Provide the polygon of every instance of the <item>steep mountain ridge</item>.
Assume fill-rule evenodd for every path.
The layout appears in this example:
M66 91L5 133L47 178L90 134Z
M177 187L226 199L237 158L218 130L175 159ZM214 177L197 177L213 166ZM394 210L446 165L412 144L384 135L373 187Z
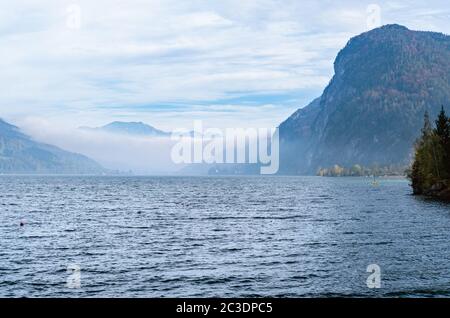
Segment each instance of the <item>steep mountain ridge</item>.
M280 126L281 150L281 172L287 174L315 174L320 167L328 167L336 164L348 167L357 164L368 166L408 165L412 155L412 146L420 131L424 113L428 110L433 116L438 113L439 109L450 102L450 37L439 33L412 31L400 25L389 25L371 31L351 39L345 48L339 52L334 64L335 75L319 99L294 114Z

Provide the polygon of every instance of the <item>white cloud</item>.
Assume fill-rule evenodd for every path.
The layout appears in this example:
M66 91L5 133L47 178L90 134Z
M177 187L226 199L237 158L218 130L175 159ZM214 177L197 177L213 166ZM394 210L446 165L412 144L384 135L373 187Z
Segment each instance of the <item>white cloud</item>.
M51 0L33 1L19 0L0 3L0 86L0 116L16 121L28 116L41 117L75 127L86 124L103 124L112 119L147 120L153 125L167 128L180 126L200 117L212 123L240 126L251 118L253 124L275 126L297 107L302 106L318 95L328 82L333 72L332 64L335 56L351 36L366 31L367 6L375 1L332 1L260 0L189 1L167 0L101 0L97 1L79 0L63 1ZM387 1L376 1L382 10L382 23L400 23L412 28L450 33L449 12L446 0L414 1L399 0ZM72 5L80 6L79 29L69 23L74 11L66 11ZM220 99L224 104L235 104L234 110L223 113L214 109ZM263 94L281 95L276 101L264 100ZM181 103L182 107L173 108L168 106ZM273 103L273 108L263 107Z

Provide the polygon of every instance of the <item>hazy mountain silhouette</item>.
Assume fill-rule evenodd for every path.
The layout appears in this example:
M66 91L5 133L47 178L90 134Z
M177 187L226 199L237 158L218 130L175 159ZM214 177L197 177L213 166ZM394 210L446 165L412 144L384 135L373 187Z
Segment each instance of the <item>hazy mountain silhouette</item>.
M164 137L170 136L170 133L165 132L155 128L151 126L141 122L121 122L117 121L108 124L104 126L95 128L85 127L81 127L81 129L86 130L104 132L116 134L128 135L137 136Z
M100 174L108 172L94 161L82 155L65 151L57 147L37 142L21 132L18 128L0 119L0 173L63 174Z

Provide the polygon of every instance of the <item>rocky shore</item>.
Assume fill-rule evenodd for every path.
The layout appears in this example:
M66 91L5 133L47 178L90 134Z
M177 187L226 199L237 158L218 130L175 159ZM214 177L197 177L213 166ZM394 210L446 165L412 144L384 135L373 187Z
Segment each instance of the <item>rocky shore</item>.
M423 193L426 197L430 197L448 201L450 201L450 180L445 180L436 183L429 189L424 191Z

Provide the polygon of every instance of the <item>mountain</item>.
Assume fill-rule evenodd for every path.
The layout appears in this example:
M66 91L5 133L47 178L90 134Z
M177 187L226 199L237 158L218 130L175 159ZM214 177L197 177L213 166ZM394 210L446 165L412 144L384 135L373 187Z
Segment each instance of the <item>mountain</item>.
M0 173L28 173L32 174L36 173L43 174L99 174L107 172L101 166L92 160L82 155L71 153L50 145L36 142L26 135L20 132L18 128L0 119Z
M117 121L108 124L104 126L96 128L85 127L81 127L81 129L93 131L97 131L110 133L117 134L137 136L163 137L171 136L169 135L171 134L157 129L151 126L141 122L121 122Z
M413 144L420 133L425 111L429 111L431 116L436 116L442 105L450 106L450 37L439 33L412 31L400 25L387 25L351 39L346 46L338 55L334 64L335 75L320 97L304 108L300 109L280 125L280 146L281 174L315 174L318 169L335 165L347 167L357 164L367 166L406 166L411 163Z

